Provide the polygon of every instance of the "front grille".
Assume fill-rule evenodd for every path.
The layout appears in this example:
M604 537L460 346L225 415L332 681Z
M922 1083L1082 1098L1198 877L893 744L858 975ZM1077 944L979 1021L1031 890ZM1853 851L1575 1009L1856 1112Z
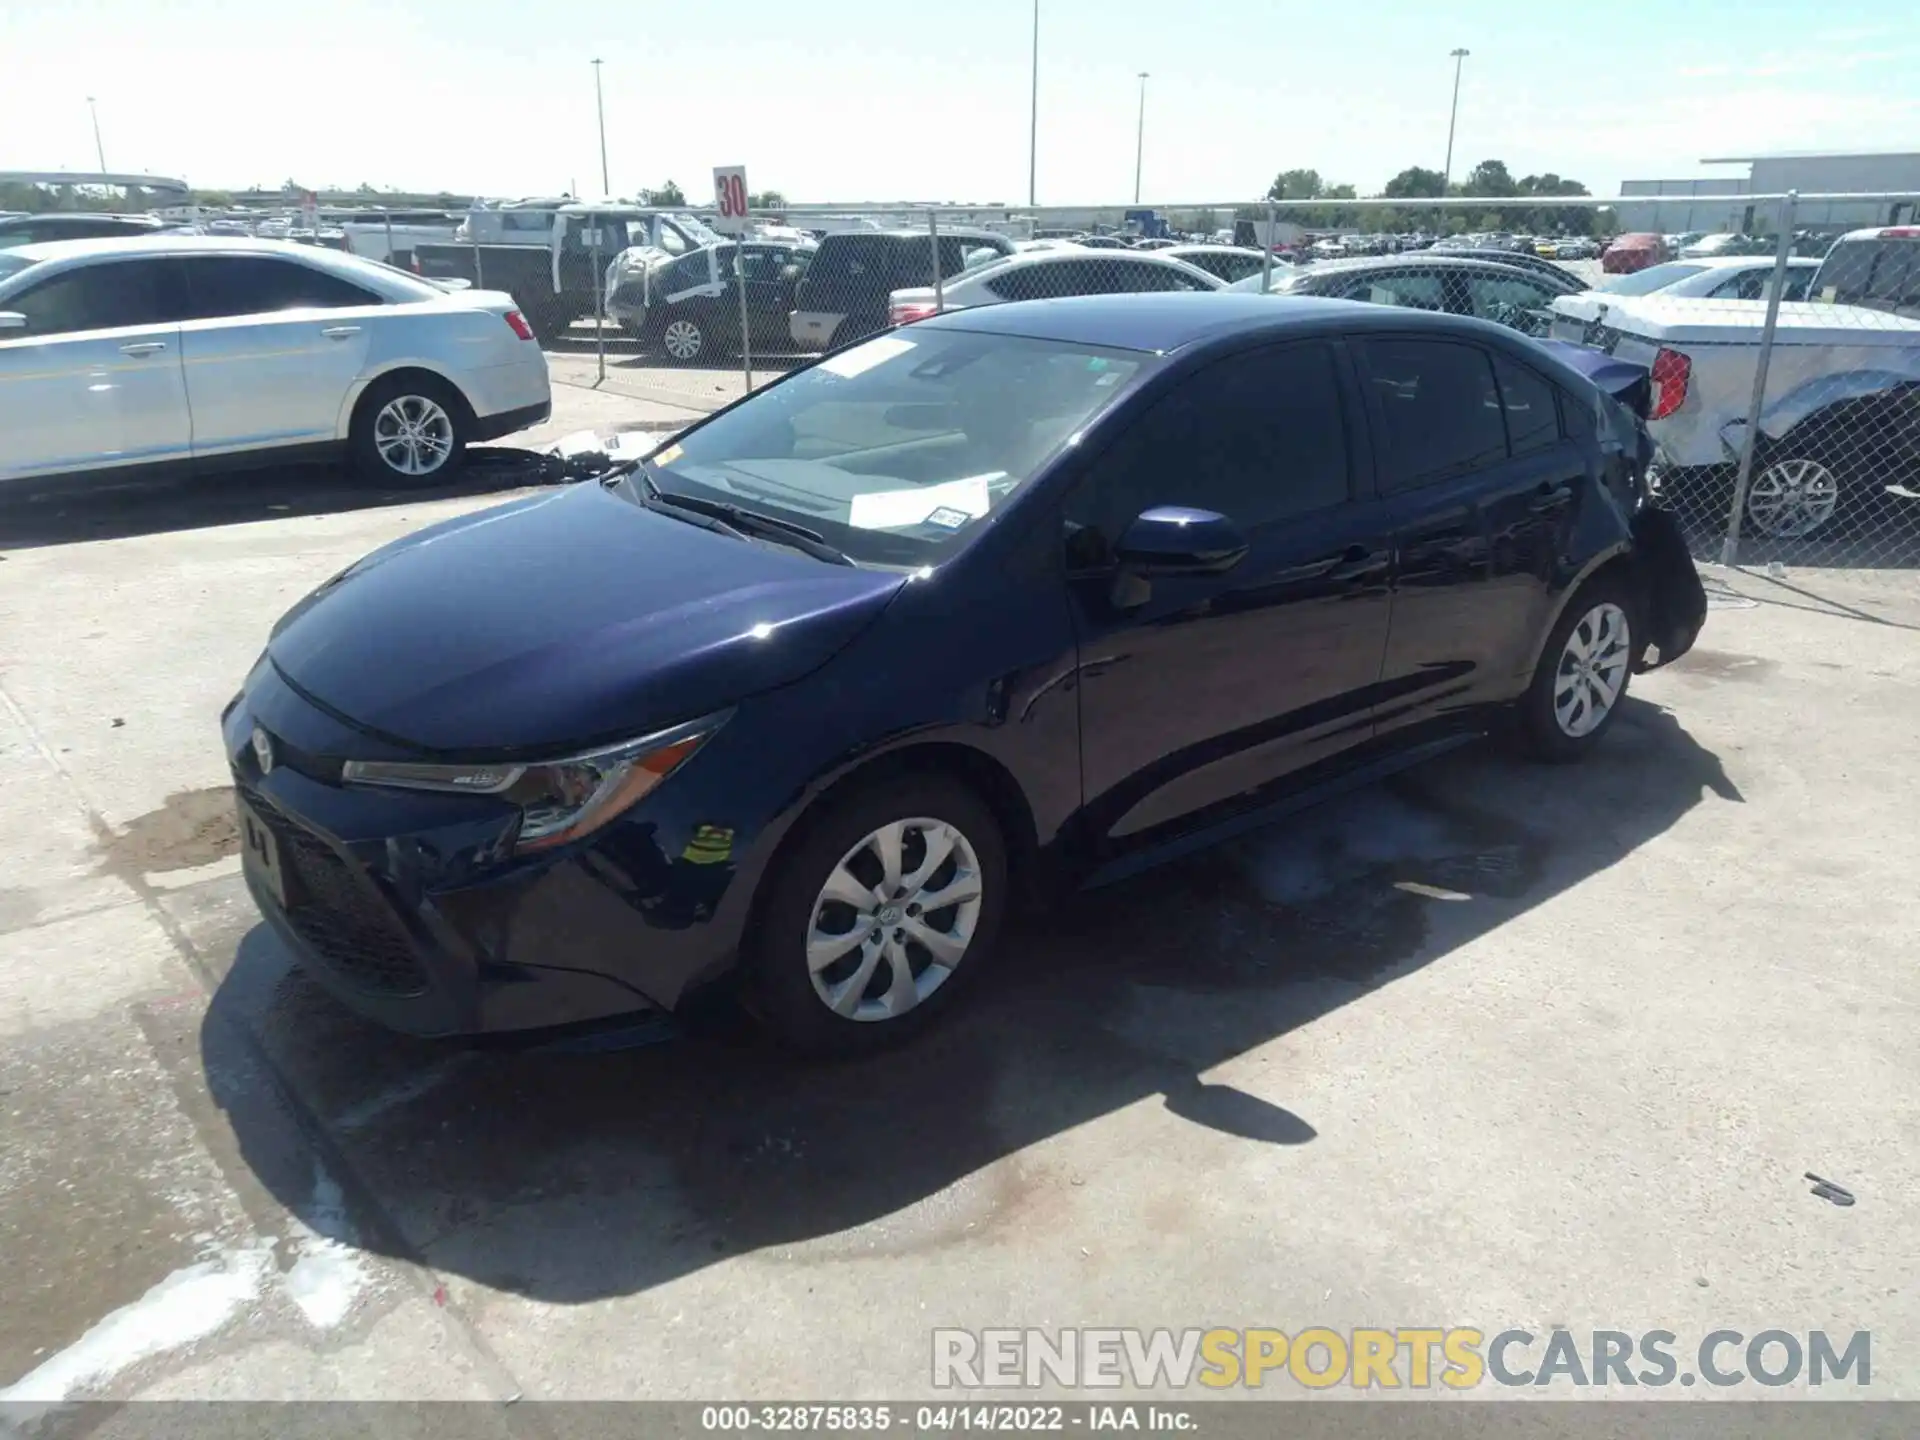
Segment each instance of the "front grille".
M287 895L286 919L301 939L347 979L368 992L399 997L418 995L428 986L411 941L372 880L359 874L334 848L281 813L251 787L240 786L241 795L274 834Z

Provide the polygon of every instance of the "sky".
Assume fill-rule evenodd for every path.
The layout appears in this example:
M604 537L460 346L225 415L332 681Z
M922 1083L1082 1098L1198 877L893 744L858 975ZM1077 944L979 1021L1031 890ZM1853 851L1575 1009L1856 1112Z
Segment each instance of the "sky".
M0 0L0 169L95 168L87 96L96 97L107 168L180 177L201 188L358 185L499 195L601 192L592 59L603 59L608 166L615 195L674 180L692 197L710 196L713 165L744 164L752 190L779 189L792 203L915 200L1024 203L1028 189L1032 0L977 0L937 7L897 0L324 0ZM1623 180L1745 173L1744 167L1702 168L1701 158L1785 150L1920 147L1920 22L1884 0L1688 0L1316 0L1040 0L1037 196L1041 204L1114 204L1132 199L1140 70L1147 79L1142 194L1148 204L1257 198L1280 170L1304 166L1370 194L1405 165L1443 166L1456 46L1465 48L1453 174L1498 157L1516 174L1553 171L1608 193Z

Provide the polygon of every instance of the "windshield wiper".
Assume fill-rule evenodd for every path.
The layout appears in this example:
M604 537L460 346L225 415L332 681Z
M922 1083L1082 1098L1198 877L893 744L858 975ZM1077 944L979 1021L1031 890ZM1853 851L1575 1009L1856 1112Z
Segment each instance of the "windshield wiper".
M602 476L602 483L610 487L624 477L637 477L638 501L648 508L678 512L677 517L697 516L740 536L752 535L797 549L815 558L838 565L852 566L856 563L842 551L828 543L821 533L793 522L725 502L661 490L642 460L621 461Z

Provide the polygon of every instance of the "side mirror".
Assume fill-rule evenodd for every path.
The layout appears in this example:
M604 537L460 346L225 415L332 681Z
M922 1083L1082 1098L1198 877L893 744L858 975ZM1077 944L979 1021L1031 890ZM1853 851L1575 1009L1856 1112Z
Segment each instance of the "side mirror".
M1234 568L1248 553L1249 543L1239 527L1226 517L1210 511L1174 506L1159 506L1144 511L1127 526L1114 550L1120 569L1143 578L1170 576L1221 574Z
M19 312L0 311L0 330L22 330L28 327L28 317Z

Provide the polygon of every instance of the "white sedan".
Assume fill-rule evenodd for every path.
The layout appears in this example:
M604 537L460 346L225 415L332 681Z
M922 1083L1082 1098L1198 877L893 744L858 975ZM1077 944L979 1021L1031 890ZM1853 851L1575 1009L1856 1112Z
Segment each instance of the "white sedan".
M1556 298L1550 303L1554 317L1552 337L1582 343L1616 299L1657 294L1685 298L1757 300L1766 298L1775 263L1771 256L1736 256L1669 261L1635 272L1607 277L1597 288ZM1821 263L1817 258L1789 257L1783 300L1806 301L1811 282Z
M1007 302L1082 295L1163 291L1210 291L1224 288L1222 280L1193 265L1152 252L1091 250L1079 245L1070 249L1025 251L963 272L946 281L938 295L931 285L892 291L889 310L891 324L900 325L927 318L939 312Z
M547 419L552 407L546 360L510 295L479 290L447 291L392 267L319 248L250 238L163 236L29 245L0 252L0 479L112 473L118 478L165 466L240 467L347 452L370 477L415 484L449 473L470 441L500 437Z

